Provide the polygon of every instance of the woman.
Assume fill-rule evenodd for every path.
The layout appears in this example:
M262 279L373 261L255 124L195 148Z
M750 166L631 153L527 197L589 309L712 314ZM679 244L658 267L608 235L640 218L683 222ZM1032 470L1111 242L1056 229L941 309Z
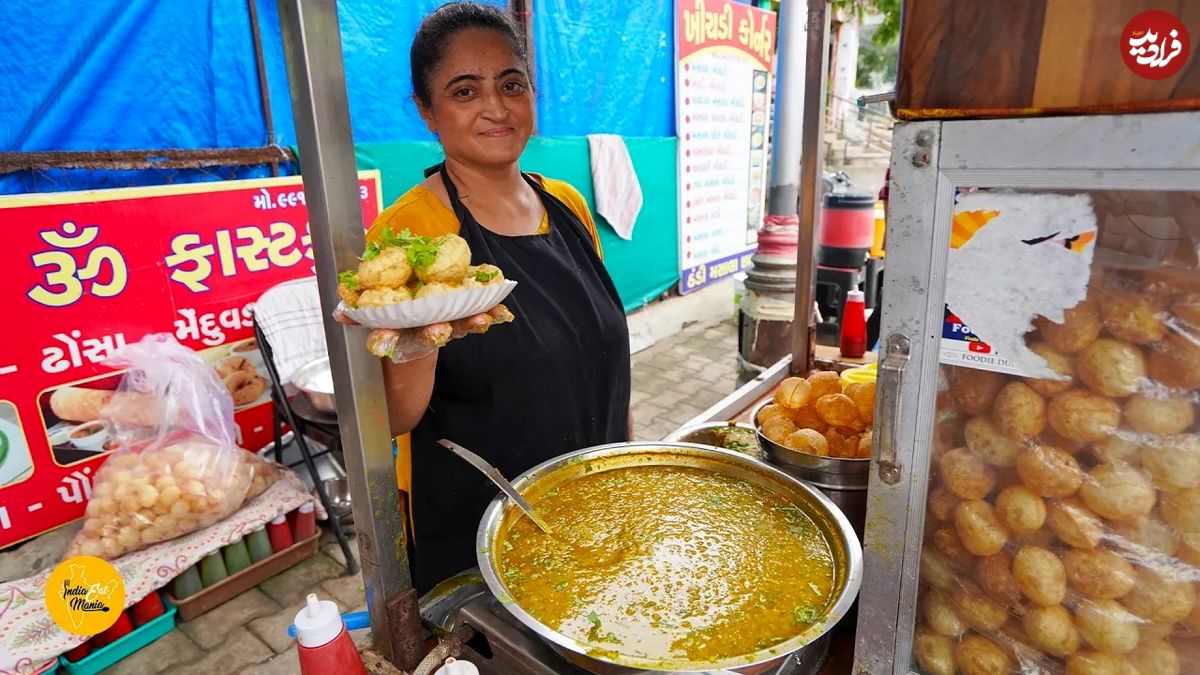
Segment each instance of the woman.
M426 337L438 331L374 331L368 342L374 354L386 354L384 372L392 430L396 435L409 434L409 448L401 438L398 474L402 489L410 488L415 585L422 594L441 581L476 564L475 533L483 511L496 491L482 475L435 442L446 437L482 455L510 479L553 457L581 447L629 439L630 360L627 325L615 287L602 264L596 226L581 195L566 183L520 172L518 161L532 132L534 98L525 50L509 18L493 7L465 2L445 5L423 20L411 48L413 93L421 117L444 147L445 162L380 215L366 237L376 242L385 228L431 237L455 231L471 245L472 264L493 263L519 284L501 309L455 324L454 337L487 330L488 324L512 321L480 337L452 341L440 347ZM407 459L411 461L411 484L404 485Z

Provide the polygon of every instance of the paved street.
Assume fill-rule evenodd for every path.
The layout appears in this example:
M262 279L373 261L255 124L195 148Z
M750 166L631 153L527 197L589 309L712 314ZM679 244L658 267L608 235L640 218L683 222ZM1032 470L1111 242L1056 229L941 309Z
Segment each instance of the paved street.
M313 590L336 601L344 611L365 609L364 592L360 576L344 576L341 551L328 533L319 554L193 621L179 624L178 629L104 672L119 675L145 675L166 672L176 675L209 675L215 672L245 675L291 675L298 671L298 659L293 641L286 636L286 628L302 606L304 594ZM633 406L638 439L659 439L733 391L736 377L736 335L732 321L689 326L673 337L633 356ZM356 640L369 641L368 631L354 632Z

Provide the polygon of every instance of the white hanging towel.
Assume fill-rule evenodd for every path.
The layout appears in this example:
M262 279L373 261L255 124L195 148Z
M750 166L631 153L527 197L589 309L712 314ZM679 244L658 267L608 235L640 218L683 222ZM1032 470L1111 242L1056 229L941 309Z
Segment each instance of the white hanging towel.
M635 223L643 203L642 191L627 148L621 136L609 134L588 135L592 177L597 213L604 218L622 239L631 240Z

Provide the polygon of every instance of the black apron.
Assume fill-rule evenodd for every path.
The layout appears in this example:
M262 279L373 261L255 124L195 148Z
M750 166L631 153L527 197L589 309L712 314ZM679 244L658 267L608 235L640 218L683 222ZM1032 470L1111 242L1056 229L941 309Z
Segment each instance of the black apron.
M472 251L472 264L493 263L518 285L505 301L516 321L452 342L440 350L429 408L411 435L415 586L422 595L440 582L477 564L475 537L484 510L498 491L484 476L435 442L446 437L481 455L511 480L551 457L589 446L627 440L631 377L628 328L620 299L588 232L575 214L530 176L524 177L541 198L548 216L549 233L524 236L501 236L480 226L462 202L443 164L439 170L463 236Z

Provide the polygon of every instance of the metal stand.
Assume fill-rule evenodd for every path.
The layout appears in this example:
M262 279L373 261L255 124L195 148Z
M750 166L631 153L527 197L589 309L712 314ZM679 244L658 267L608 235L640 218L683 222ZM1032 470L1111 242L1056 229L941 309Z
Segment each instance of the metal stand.
M273 351L256 320L253 325L256 340L263 355L272 390L274 447L276 461L282 463L282 438L281 427L284 422L292 429L294 441L300 451L303 463L309 472L320 500L330 519L337 539L345 557L347 573L352 574L359 572L358 560L351 549L340 519L335 512L315 462L316 455L333 453L334 448L330 447L320 453L312 453L306 437L306 429L310 424L295 414L283 388L273 358Z
M396 478L380 362L364 349L367 330L357 327L344 327L331 319L338 302L336 271L352 267L365 245L336 0L278 0L280 19L315 261L331 369L338 398L338 417L349 482L375 650L401 669L410 670L420 662L423 648L415 593L408 562L404 520Z

